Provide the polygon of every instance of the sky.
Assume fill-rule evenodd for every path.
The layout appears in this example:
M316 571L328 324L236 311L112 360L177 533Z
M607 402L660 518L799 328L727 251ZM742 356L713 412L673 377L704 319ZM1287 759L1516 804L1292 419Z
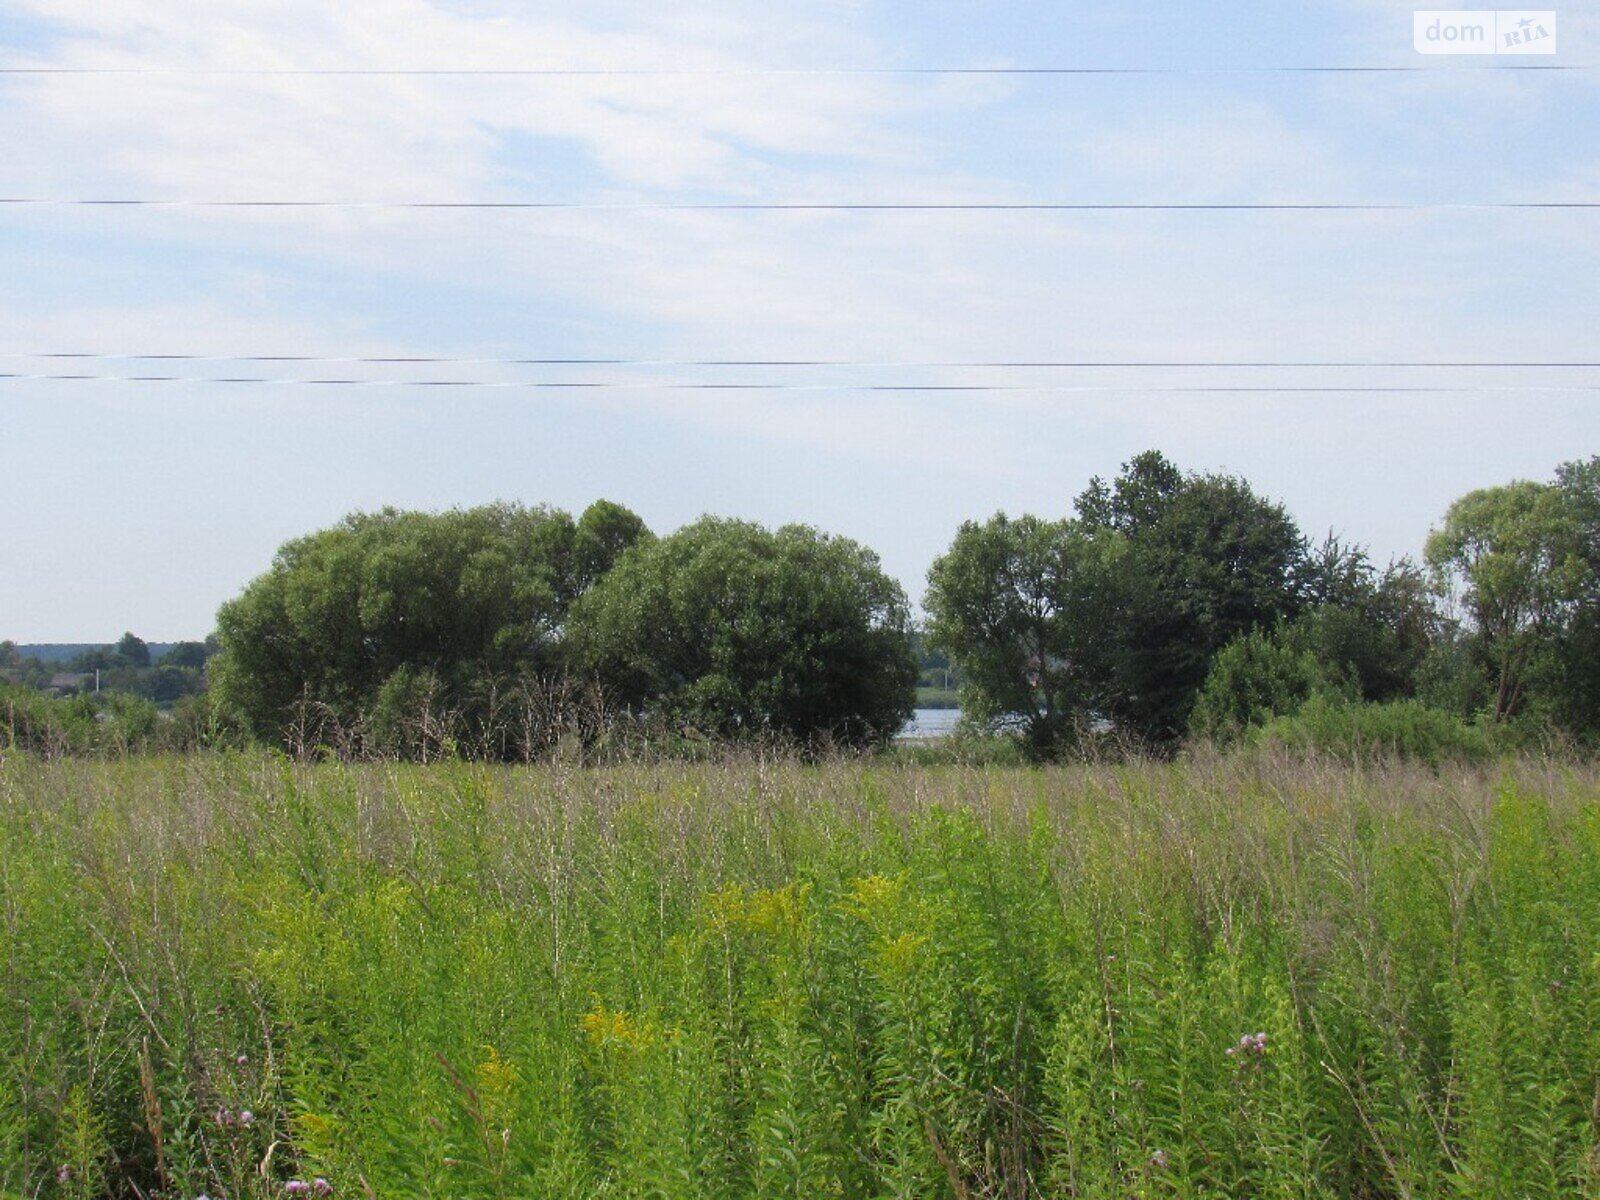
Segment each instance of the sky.
M464 507L501 499L580 510L599 497L626 503L662 534L709 512L777 525L797 521L871 545L914 602L960 524L1002 511L1066 517L1086 483L1153 447L1187 470L1240 474L1317 538L1332 530L1378 560L1417 553L1454 498L1600 452L1599 371L1575 367L959 367L948 362L1600 362L1600 209L1425 208L1347 211L777 211L648 207L679 204L1532 204L1600 201L1600 2L1559 7L1555 58L1424 58L1412 48L1412 6L1374 0L1042 5L1005 0L678 0L670 5L409 0L0 0L0 198L309 201L373 206L299 209L0 205L0 375L103 375L92 380L0 379L0 636L23 642L199 638L283 542L363 509ZM439 364L231 362L223 356L447 357ZM428 379L628 384L600 389L403 386ZM939 67L1121 67L1138 74L950 74ZM588 205L569 209L393 208L394 203L519 201ZM664 362L798 358L879 366L666 366ZM204 382L228 377L390 380L381 386ZM643 365L510 366L521 359L626 359ZM1305 73L1269 67L1424 67L1406 72ZM704 383L785 384L787 391L671 387ZM217 361L153 362L114 355L212 355ZM531 67L626 73L497 76ZM863 389L1003 384L990 392ZM240 74L458 70L477 74ZM1305 391L1346 386L1424 388L1406 392Z

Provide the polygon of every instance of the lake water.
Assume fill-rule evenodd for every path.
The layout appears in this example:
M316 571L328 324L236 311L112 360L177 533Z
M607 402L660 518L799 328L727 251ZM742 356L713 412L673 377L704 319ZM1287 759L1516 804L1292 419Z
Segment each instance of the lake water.
M959 709L920 709L915 710L912 720L897 735L897 740L926 740L944 737L951 733L962 715Z

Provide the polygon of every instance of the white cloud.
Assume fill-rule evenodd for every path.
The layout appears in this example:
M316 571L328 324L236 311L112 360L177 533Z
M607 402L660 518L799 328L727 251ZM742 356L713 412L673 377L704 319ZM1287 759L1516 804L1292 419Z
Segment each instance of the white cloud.
M567 22L463 18L422 0L372 0L331 6L296 0L270 3L195 5L173 0L134 7L73 3L30 6L71 31L48 58L54 66L373 70L399 67L681 69L727 73L699 76L425 77L119 75L30 77L13 85L14 101L46 125L34 135L56 151L32 156L42 184L128 184L200 196L495 199L523 181L495 159L499 140L512 135L569 140L599 163L616 186L717 188L750 195L766 173L758 154L894 157L897 147L883 128L883 115L919 109L941 90L871 77L827 76L770 77L737 73L749 63L694 38L695 29L644 35L592 31ZM62 135L75 150L69 162L58 153Z
M503 198L805 200L1307 200L1375 197L1428 177L1429 164L1396 165L1389 151L1418 95L1462 88L1460 77L1308 84L1309 100L1224 98L1225 80L1198 94L1144 80L1135 106L1114 79L1050 108L1022 84L868 76L739 74L756 65L891 63L894 49L859 33L855 6L593 4L568 19L474 15L471 5L388 0L354 3L35 0L10 6L66 30L47 59L55 65L369 68L402 66L696 68L721 74L671 77L42 76L0 85L7 132L6 190L32 194L467 200ZM639 212L74 212L26 216L41 238L79 239L87 257L126 240L130 256L107 270L152 273L152 298L120 305L100 297L88 265L81 287L7 285L0 334L11 347L252 353L559 355L575 347L633 357L767 356L902 360L1088 358L1393 358L1560 353L1589 342L1596 300L1560 280L1594 245L1569 218L1506 222L1426 215L886 214ZM1230 466L1320 501L1336 487L1383 497L1395 478L1434 486L1429 447L1452 404L1224 396L1001 394L963 397L629 392L595 394L585 411L628 413L757 446L800 503L809 462L835 456L863 488L916 462L939 463L938 519L1024 504L1062 512L1087 475L1155 443L1193 467ZM327 396L282 389L229 396L242 410L347 433L378 411L441 450L479 452L448 420L454 398L331 405ZM1381 382L1385 377L1332 372L1214 375L947 371L828 374L882 382ZM1576 196L1597 182L1591 169L1562 160L1549 169ZM215 398L167 390L160 412L182 418ZM1456 448L1485 429L1484 403L1445 433ZM678 485L691 514L718 481L710 470ZM1556 436L1523 419L1517 431L1522 462ZM1526 279L1548 287L1516 304L1499 303L1498 291ZM1378 499L1355 532L1372 538L1392 516ZM153 392L95 400L134 409ZM429 470L410 461L396 495ZM1484 81L1525 96L1533 81ZM168 251L192 274L162 275ZM531 454L524 480L536 490L541 462ZM988 122L1032 105L1032 120ZM1466 174L1491 160L1462 153Z

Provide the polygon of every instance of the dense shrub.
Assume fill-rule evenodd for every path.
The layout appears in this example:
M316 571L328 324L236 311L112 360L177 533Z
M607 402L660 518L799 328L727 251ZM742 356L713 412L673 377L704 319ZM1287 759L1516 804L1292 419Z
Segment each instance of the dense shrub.
M1353 703L1315 696L1291 715L1274 718L1254 732L1254 744L1372 761L1384 757L1412 758L1435 765L1447 760L1481 761L1494 755L1501 743L1479 726L1411 699L1380 704Z
M1274 717L1296 713L1312 695L1330 686L1314 654L1287 643L1280 633L1256 629L1232 641L1217 654L1189 720L1191 733L1225 742L1233 740L1248 730L1269 723Z
M122 693L54 698L26 688L0 688L0 753L8 750L47 759L69 756L113 757L149 753L183 753L243 745L243 733L223 717L206 694L185 697L165 712L143 697Z
M53 758L66 754L91 752L97 742L94 702L88 696L57 700L35 690L18 687L0 687L0 748Z

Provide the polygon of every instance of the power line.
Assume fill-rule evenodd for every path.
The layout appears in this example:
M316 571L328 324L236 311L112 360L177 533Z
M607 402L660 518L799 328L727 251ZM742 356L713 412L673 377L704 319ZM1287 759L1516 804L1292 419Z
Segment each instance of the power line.
M1353 385L1301 386L1161 385L897 384L810 384L751 382L664 382L559 380L555 381L456 379L405 380L346 378L286 378L262 376L199 377L166 375L118 375L79 373L30 373L0 372L0 381L86 382L337 387L591 391L666 391L823 393L1035 393L1058 394L1465 394L1551 393L1556 394L1600 393L1600 385L1465 386Z
M1600 201L1448 202L1408 202L1210 203L1188 202L1149 203L1079 202L669 202L497 201L357 201L345 200L98 198L58 197L0 197L0 206L29 207L181 208L279 210L472 210L642 212L647 211L758 212L1137 212L1425 212L1546 210L1591 210L1600 208Z
M178 66L116 67L94 66L0 66L0 75L35 76L300 77L616 77L669 78L673 77L952 76L1046 77L1051 76L1183 76L1225 74L1393 74L1502 71L1535 72L1582 72L1592 69L1586 64L1477 64L1453 63L1432 65L1225 65L1159 67L1137 66L1070 66L1050 65L995 67L969 66L670 68L575 68L553 67L505 68L472 67L286 68L238 68Z
M786 358L474 357L435 355L386 355L382 356L293 354L118 353L78 351L0 352L0 361L37 360L41 361L246 363L271 364L562 366L653 368L727 368L986 369L1402 369L1600 369L1600 361L1554 360L1457 360L1395 359L1373 360L1273 360L1045 359L897 360Z

